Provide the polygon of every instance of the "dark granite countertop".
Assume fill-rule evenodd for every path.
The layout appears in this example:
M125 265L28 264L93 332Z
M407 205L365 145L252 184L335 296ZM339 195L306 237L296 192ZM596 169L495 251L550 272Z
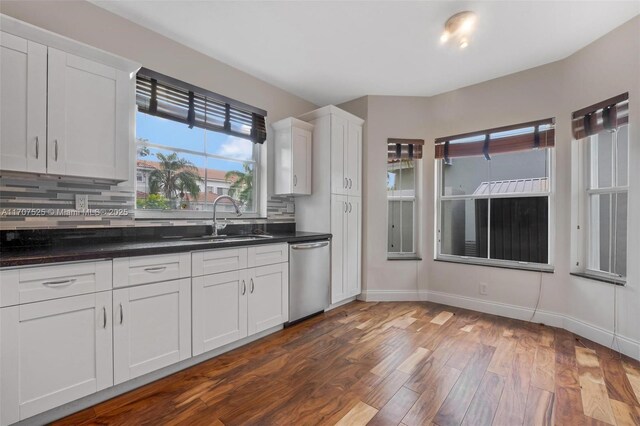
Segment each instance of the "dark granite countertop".
M179 240L180 235L155 235L153 239L147 236L110 237L90 238L58 239L52 238L45 243L35 244L4 244L0 252L0 267L7 267L97 259L107 259L123 257L175 253L199 250L225 248L255 245L309 241L321 240L331 238L331 234L321 233L298 232L293 229L280 229L268 233L273 238L260 238L255 240L212 242L208 239L198 240ZM230 235L241 235L254 232L229 232Z

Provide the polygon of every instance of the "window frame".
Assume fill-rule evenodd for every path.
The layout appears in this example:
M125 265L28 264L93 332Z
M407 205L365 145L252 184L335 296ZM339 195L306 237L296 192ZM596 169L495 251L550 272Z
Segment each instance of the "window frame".
M147 142L143 144L138 144L138 137L135 138L134 149L134 182L134 218L143 220L164 219L179 219L186 220L193 219L197 220L208 219L212 219L213 215L213 211L186 210L178 209L168 209L164 210L154 209L141 209L137 208L137 188L139 183L137 177L137 149L142 145L149 147L167 151L211 158L242 163L252 163L254 166L254 197L255 211L243 213L239 219L250 219L263 218L261 201L262 181L261 177L263 164L262 151L264 145L253 143L250 138L245 138L252 143L252 160L248 161L211 154L206 152L206 132L214 132L229 136L223 132L217 132L211 129L204 129L205 135L203 142L204 151L197 151ZM221 219L238 219L237 215L231 212L227 212L219 211L216 216ZM149 114L136 108L136 113L146 114L155 118L166 120L165 118ZM204 191L206 195L207 186L205 181Z
M576 229L578 236L578 259L572 269L572 273L600 281L620 285L626 285L627 277L614 273L592 268L591 263L593 256L596 255L592 243L592 236L594 231L592 227L592 218L591 197L595 195L607 195L624 193L629 195L629 178L628 173L630 165L630 159L629 152L627 152L627 185L614 185L604 188L592 188L592 182L594 178L592 171L597 169L598 162L594 158L593 154L594 146L591 141L600 134L598 133L576 141L579 167L578 176L578 223ZM616 177L619 165L617 161L617 138L616 143L612 144L613 148L612 163L612 178ZM627 230L629 222L628 210L629 208L627 203Z
M419 214L420 210L419 205L419 199L421 168L421 161L418 159L412 159L414 166L414 186L413 195L404 195L390 196L386 186L386 216L387 229L386 236L387 260L415 260L419 259L419 243L420 227ZM390 219L389 214L389 207L391 201L411 201L413 209L413 221L412 225L413 243L412 252L388 252L389 242L389 235L388 228ZM402 243L402 230L400 233ZM388 162L386 171L388 172ZM402 224L402 214L401 217Z
M486 196L469 194L463 195L443 195L443 170L444 159L435 159L435 179L436 203L435 207L434 260L468 264L474 265L545 272L555 272L555 242L552 237L555 233L555 154L555 148L550 147L540 149L546 149L549 188L548 192L495 194ZM540 197L545 195L548 199L548 264L490 258L491 239L490 234L491 208L491 199L504 198ZM482 258L442 253L442 240L441 236L442 230L442 207L443 201L465 200L474 200L477 199L488 199L487 222L487 243L488 247L487 258Z

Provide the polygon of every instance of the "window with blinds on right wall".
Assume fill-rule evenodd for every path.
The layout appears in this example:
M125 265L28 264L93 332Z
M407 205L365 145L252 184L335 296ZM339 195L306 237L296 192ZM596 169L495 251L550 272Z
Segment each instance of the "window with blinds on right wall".
M577 259L572 273L617 284L624 284L626 280L627 266L627 220L629 149L628 112L628 92L574 112L572 116L572 129L577 148L579 177L577 181L579 197L578 210L578 225L574 231L578 241Z
M437 242L436 259L441 260L504 267L543 270L552 270L552 246L549 236L552 230L551 214L552 202L551 161L555 138L554 118L549 118L530 122L440 138L435 140L435 154L438 170L437 198L438 216L436 234Z

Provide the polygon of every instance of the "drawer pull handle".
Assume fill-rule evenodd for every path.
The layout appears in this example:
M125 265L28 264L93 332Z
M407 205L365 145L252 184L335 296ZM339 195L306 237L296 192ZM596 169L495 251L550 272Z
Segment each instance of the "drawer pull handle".
M64 279L66 280L50 281L44 282L43 285L49 287L55 288L62 287L66 287L72 284L77 280L75 279Z
M120 324L123 324L123 307L121 303L119 304L120 312Z
M246 283L244 279L242 282L243 285L242 290L242 295L244 296L246 293Z
M103 307L103 328L106 329L107 323L107 316L106 307Z
M143 269L147 272L155 273L160 272L166 270L167 267L165 266L159 266L157 267L150 267Z
M250 293L253 294L255 289L254 281L252 277L250 280L251 284L251 286Z
M55 139L54 144L54 159L57 163L58 159L58 141L59 140Z
M35 151L36 159L40 158L39 157L39 138L37 135L35 138L36 145L35 143Z

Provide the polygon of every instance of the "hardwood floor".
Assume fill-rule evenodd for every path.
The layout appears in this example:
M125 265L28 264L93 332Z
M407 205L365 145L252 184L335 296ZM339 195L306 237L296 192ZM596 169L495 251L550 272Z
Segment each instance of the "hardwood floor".
M354 302L238 349L63 419L55 424L173 425L178 424L209 425L317 425L491 425L640 425L640 363L564 330L431 303L374 303Z

